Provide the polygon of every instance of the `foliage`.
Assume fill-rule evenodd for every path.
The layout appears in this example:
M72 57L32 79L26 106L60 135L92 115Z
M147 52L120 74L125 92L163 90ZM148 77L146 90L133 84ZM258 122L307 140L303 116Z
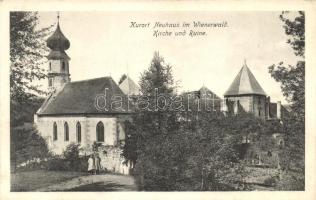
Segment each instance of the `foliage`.
M13 129L11 132L10 145L11 157L11 169L14 170L16 169L17 165L37 158L42 159L49 157L50 155L46 142L38 133L36 129L33 128L29 130L23 129Z
M26 102L18 102L12 99L11 98L10 105L11 109L10 118L10 125L12 128L14 127L23 125L25 123L32 123L33 121L34 115L40 107L44 101L44 99L39 97L32 97Z
M291 104L291 108L297 117L304 119L305 115L305 63L304 59L305 51L305 16L304 12L300 11L297 17L292 21L286 18L287 12L283 12L280 16L280 19L285 23L284 27L285 31L289 38L287 42L291 45L294 51L295 55L297 55L299 60L295 66L289 65L286 67L283 62L281 62L277 65L273 65L269 67L269 71L271 75L276 81L281 83L281 88L284 95Z
M70 143L63 152L63 155L65 159L70 161L74 161L78 159L79 159L80 145L81 144L71 143Z
M185 191L189 190L193 191L198 190L225 190L246 189L237 186L243 184L244 170L244 163L240 161L240 154L237 147L242 141L243 136L262 129L262 121L253 118L253 116L240 116L226 117L220 112L212 112L204 110L199 111L196 106L191 105L191 110L176 110L168 109L171 103L167 100L174 94L174 89L171 66L164 64L164 59L156 52L149 68L143 74L140 82L142 93L147 96L151 103L157 99L151 98L157 88L167 97L166 104L167 109L161 110L150 107L151 111L143 110L134 114L131 121L125 123L127 138L123 153L124 157L135 162L134 172L137 178L138 184L141 190L160 191L173 191L178 190ZM194 101L184 103L189 104L194 103Z
M175 89L173 76L172 73L172 67L168 64L166 64L163 57L159 55L159 52L155 52L149 68L142 73L141 76L139 84L140 85L142 94L147 95L154 95L155 91L155 89L158 89L158 92L162 94L169 94L173 93L174 89Z
M46 169L52 171L79 171L86 172L88 168L88 157L86 156L79 157L74 160L65 159L60 157L55 156L54 158L50 159L45 163L44 164Z
M304 11L299 11L297 16L292 20L291 20L285 15L289 13L290 12L283 12L280 16L280 18L284 23L285 34L289 36L289 38L286 42L291 45L294 51L295 55L304 57L305 51L305 15Z
M81 150L80 145L81 144L74 143L70 143L63 152L63 156L65 163L66 161L65 166L66 164L65 170L84 171L88 170L87 169L87 162L85 158L81 158L79 155Z
M273 186L274 187L276 185L277 181L276 177L270 177L264 180L264 184L268 186Z
M38 85L31 84L33 81L42 79L46 77L45 72L41 67L44 62L44 58L48 50L46 46L44 38L50 33L50 27L46 27L41 29L38 28L38 16L37 12L10 12L10 59L11 63L10 84L10 89L11 99L21 103L27 101L28 99L36 94L43 94L44 92L40 90Z
M140 111L133 116L132 123L128 122L125 124L127 132L127 139L123 154L126 158L136 162L138 152L137 147L142 145L142 141L155 135L163 134L167 134L170 130L168 125L175 124L175 117L173 112L168 111L168 106L170 106L168 101L173 92L174 87L173 83L173 79L170 65L166 65L162 56L156 51L148 69L144 71L141 75L140 84L143 95L148 98L149 104L148 108ZM158 107L161 106L161 102L157 102L155 98L155 93L158 89L159 94L163 95L167 99L166 108L165 110L159 110Z
M305 63L304 59L305 55L305 13L301 10L293 20L288 16L289 12L282 12L280 18L284 23L285 34L289 37L287 42L291 45L299 61L294 65L284 66L282 61L277 65L273 65L268 68L271 75L276 81L281 83L281 88L284 95L291 104L291 108L292 112L283 120L284 126L284 134L285 148L280 153L281 162L280 162L282 169L300 171L294 175L288 176L284 175L289 179L281 179L279 185L287 186L282 189L295 189L304 190L305 164L304 160L305 160L305 117ZM286 183L291 183L290 186Z
M128 132L137 144L134 148L136 149L136 154L137 158L134 172L137 176L138 183L143 190L157 191L192 190L208 190L217 191L241 189L239 186L243 183L243 177L245 177L244 168L244 164L240 159L240 155L237 146L241 143L242 137L251 127L256 127L257 121L249 122L249 125L241 126L243 124L247 124L248 118L240 116L238 120L234 117L229 119L218 113L211 113L200 113L199 121L197 126L188 129L187 125L180 126L178 130L170 133L157 135L146 138L141 137L140 134L145 134L139 129L137 130L136 126L129 130ZM251 131L258 131L252 128ZM136 130L136 132L130 131L131 130Z

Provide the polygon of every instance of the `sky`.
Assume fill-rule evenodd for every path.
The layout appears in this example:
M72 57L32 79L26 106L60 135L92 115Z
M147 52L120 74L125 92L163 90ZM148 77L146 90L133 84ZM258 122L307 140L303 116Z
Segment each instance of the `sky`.
M221 97L229 87L240 70L245 60L247 64L259 83L272 101L280 101L286 103L281 91L280 86L268 73L268 66L283 61L287 64L296 64L296 58L290 46L286 43L287 37L284 32L283 23L279 18L280 12L251 12L247 11L237 12L144 12L121 12L60 12L60 26L63 33L70 40L70 47L66 52L71 57L70 64L71 81L96 78L110 75L117 82L122 74L127 73L135 82L139 81L140 74L149 67L152 58L155 51L159 51L160 55L164 57L166 63L172 66L174 78L180 85L179 91L197 90L204 85ZM153 26L156 22L167 23L180 23L187 22L192 24L194 20L206 23L218 23L227 22L227 27L195 29L206 32L206 36L192 37L187 36L153 37ZM57 19L57 12L39 12L40 28L56 23ZM142 23L150 23L151 28L130 28L131 22ZM160 28L159 31L181 31L185 28ZM191 27L185 31L196 30ZM43 87L47 87L46 80Z

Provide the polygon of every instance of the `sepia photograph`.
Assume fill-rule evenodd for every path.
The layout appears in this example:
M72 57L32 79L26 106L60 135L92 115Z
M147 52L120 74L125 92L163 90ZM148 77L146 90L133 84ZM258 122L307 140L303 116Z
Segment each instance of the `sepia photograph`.
M10 130L11 191L201 191L304 190L305 180L304 165L305 119L305 15L304 11L242 12L140 12L19 12L10 12Z
M304 44L312 32L307 23L311 15L305 9L253 10L200 10L134 9L116 10L111 7L105 10L52 8L48 9L7 9L7 18L1 17L1 22L6 20L8 39L8 59L7 74L1 76L1 134L8 134L7 143L1 139L7 151L1 150L1 185L7 185L8 192L17 195L25 193L36 195L48 194L54 199L56 193L83 194L94 191L98 195L120 192L169 192L200 192L207 194L237 194L256 191L277 193L296 192L311 192L310 188L314 184L310 170L315 166L315 148L311 150L309 141L314 140L308 116L315 120L307 106L311 93L313 81L307 82L312 77L305 68L305 59L310 58L312 45ZM5 87L8 92L8 104L5 103ZM0 199L5 190L0 189ZM6 104L8 113L4 113Z

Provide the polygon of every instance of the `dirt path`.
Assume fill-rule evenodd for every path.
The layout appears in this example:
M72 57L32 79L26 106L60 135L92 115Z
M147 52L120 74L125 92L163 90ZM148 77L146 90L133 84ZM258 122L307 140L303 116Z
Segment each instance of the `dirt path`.
M34 191L48 192L49 191L137 191L137 186L136 186L134 178L131 176L111 174L103 174L101 175L94 175L77 177L60 183L51 185L47 187L40 188Z

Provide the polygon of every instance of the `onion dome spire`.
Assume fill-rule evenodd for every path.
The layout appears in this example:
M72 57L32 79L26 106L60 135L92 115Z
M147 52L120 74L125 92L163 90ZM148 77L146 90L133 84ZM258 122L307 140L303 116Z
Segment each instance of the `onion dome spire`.
M57 20L57 27L55 31L47 40L47 45L51 50L56 51L62 51L66 50L70 47L70 43L68 39L65 37L60 28L59 23L59 15L58 13Z

